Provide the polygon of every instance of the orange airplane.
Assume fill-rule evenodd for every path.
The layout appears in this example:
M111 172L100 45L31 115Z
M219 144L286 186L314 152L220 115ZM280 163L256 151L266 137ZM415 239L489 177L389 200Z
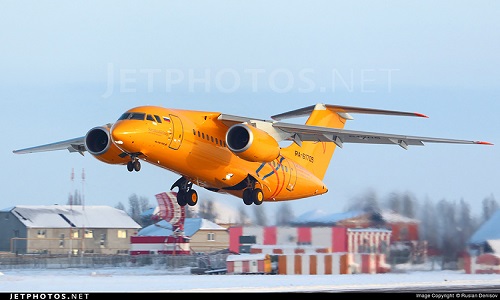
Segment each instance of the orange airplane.
M181 206L198 204L198 196L193 184L211 191L230 194L243 199L246 205L260 205L264 201L281 201L299 199L323 194L329 191L322 181L336 147L342 147L344 143L390 144L406 148L411 145L424 145L424 142L466 144L492 144L487 142L411 136L344 130L345 121L353 119L352 113L423 117L427 116L417 113L323 104L314 105L272 116L272 121L224 114L217 112L172 109L155 106L139 106L126 111L115 123L92 128L84 136L54 143L12 151L18 154L67 149L82 154L86 151L102 162L127 166L128 171L140 171L142 160L182 176L172 185L171 190L177 187L177 201ZM279 122L283 119L308 116L305 125ZM281 141L292 141L288 146L280 146Z

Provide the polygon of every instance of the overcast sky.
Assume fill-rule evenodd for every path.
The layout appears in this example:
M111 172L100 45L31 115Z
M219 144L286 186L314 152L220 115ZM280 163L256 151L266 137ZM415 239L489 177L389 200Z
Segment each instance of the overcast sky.
M69 193L76 189L83 190L86 205L128 205L128 197L134 193L156 203L154 195L168 190L179 175L145 164L139 173L129 173L124 166L107 165L90 156L62 151L15 156L11 150L82 136L92 127L115 121L125 110L135 106L150 104L176 108L207 110L268 119L271 115L321 102L325 103L421 112L430 119L399 117L355 115L345 129L424 136L488 141L499 144L500 77L500 5L498 1L288 1L141 1L95 1L73 2L31 1L3 1L0 14L0 96L3 105L1 150L3 155L0 196L3 208L16 205L65 204ZM343 149L337 149L325 179L329 191L326 195L291 202L297 215L312 209L322 209L328 212L342 212L349 200L372 188L382 199L392 192L411 192L420 200L467 200L477 213L484 197L500 195L500 146L429 144L404 150L398 146L346 144ZM243 205L240 199L208 192L197 187L201 200L210 199L237 206ZM274 211L279 205L263 203ZM74 168L75 180L69 179ZM80 178L85 169L85 182Z

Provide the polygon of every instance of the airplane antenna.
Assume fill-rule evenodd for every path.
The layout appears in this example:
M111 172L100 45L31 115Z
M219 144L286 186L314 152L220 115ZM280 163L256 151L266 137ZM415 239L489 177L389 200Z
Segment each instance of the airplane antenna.
M81 195L82 199L82 208L84 211L85 201L84 187L85 177L85 172L83 167L82 170L82 197Z
M74 192L74 168L72 168L70 176L71 184L71 189L70 193L69 198L70 209L72 209L72 207L74 199L73 200Z

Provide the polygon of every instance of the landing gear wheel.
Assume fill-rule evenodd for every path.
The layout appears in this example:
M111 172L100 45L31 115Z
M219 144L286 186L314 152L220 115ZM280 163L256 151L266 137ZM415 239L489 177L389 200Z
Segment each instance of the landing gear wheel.
M177 202L180 206L184 207L187 203L186 198L186 193L181 191L180 190L177 194Z
M197 192L195 190L191 189L185 193L184 197L186 202L189 206L193 206L197 204L198 198Z
M136 172L140 171L141 167L141 164L139 160L135 160L133 163L133 168Z
M253 202L252 193L252 189L248 188L243 191L243 196L242 196L244 204L247 205L251 205Z
M188 181L185 177L180 177L170 188L171 190L178 186L177 199L177 203L181 206L189 205L192 206L196 205L198 201L198 197L197 192L193 189L192 188L193 183L189 180Z
M131 172L134 170L134 166L132 161L129 161L127 164L127 169L130 173Z
M254 204L257 205L261 205L263 201L264 197L263 192L260 188L257 188L252 191L252 199Z

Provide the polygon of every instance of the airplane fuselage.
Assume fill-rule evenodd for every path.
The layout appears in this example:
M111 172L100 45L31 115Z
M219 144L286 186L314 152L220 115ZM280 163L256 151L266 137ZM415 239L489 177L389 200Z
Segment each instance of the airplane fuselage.
M141 106L129 110L123 115L136 113L145 114L144 119L122 118L113 124L110 130L113 141L118 148L127 153L139 153L138 158L183 176L195 184L213 191L228 193L242 198L243 190L246 186L245 181L249 175L256 179L264 194L264 201L278 201L303 198L326 193L327 189L323 182L293 160L280 154L274 161L264 163L247 161L238 157L229 150L225 140L228 127L221 127L217 119L220 113L169 109L153 106Z

